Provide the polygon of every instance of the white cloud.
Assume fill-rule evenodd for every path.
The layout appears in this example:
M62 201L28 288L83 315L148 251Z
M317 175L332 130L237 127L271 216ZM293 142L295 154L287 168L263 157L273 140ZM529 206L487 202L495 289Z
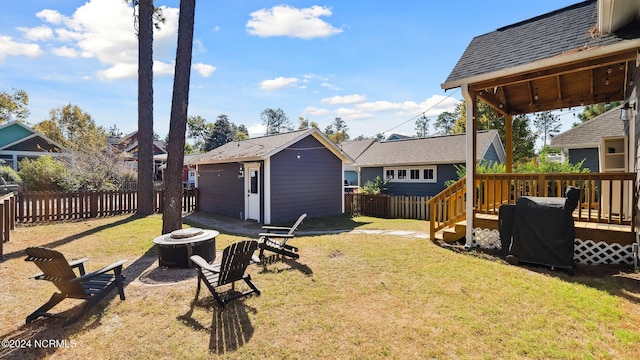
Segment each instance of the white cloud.
M14 41L10 36L4 36L0 35L0 61L4 60L8 56L26 56L31 58L36 57L42 54L42 51L39 45L36 44L22 43Z
M19 27L16 29L24 33L25 38L32 41L38 41L47 40L53 38L53 30L49 27L44 25L37 27L31 28Z
M330 111L326 109L318 108L310 106L311 107L307 107L303 110L303 114L311 115L314 116L318 116L330 114Z
M337 105L354 104L363 102L367 99L364 95L352 94L354 95L339 96L335 96L328 98L322 99L321 102L327 104L333 105Z
M80 54L76 49L70 48L66 46L61 46L63 47L53 48L52 51L55 55L63 57L76 58L80 56Z
M136 77L138 72L137 64L118 63L107 69L98 72L98 78L105 80L115 80Z
M154 61L153 64L153 70L154 76L172 75L174 74L175 66L175 62L174 62L170 64L158 61ZM137 68L137 63L136 65L136 70Z
M395 102L385 101L379 101L357 104L356 108L363 111L370 112L380 112L394 110L399 110L406 111L412 114L419 114L426 111L426 116L436 116L445 111L452 111L459 100L450 97L450 98L440 95L433 95L433 96L419 103L412 101Z
M246 27L249 34L256 35L261 37L284 36L295 37L305 39L309 39L321 37L328 37L342 32L343 30L335 28L330 24L320 19L321 16L331 16L333 12L329 8L318 6L314 6L300 9L281 4L270 9L263 9L250 13L251 19L247 22Z
M201 76L206 78L210 76L216 69L216 67L208 64L201 63L200 63L193 64L193 67Z
M194 55L195 54L200 54L207 53L207 50L203 43L201 39L195 39L194 38L192 46Z
M57 11L48 9L38 12L36 16L48 24L39 27L19 29L29 38L42 41L48 40L56 56L94 58L106 66L97 74L98 78L106 80L133 78L137 77L138 42L134 27L131 6L126 1L100 0L89 0L83 5L77 8L73 14L69 16L64 15ZM154 64L154 74L159 75L173 74L172 66L166 64L174 60L177 36L178 14L178 9L161 6L166 21L161 25L161 31L154 31L154 59L162 64ZM205 48L196 39L194 46L197 52L206 52ZM51 33L47 33L48 26L54 25ZM135 66L136 70L132 71Z
M328 79L327 77L312 73L308 73L308 74L303 75L305 83L306 82L311 81L311 80L318 79L322 81L327 81Z
M331 90L338 91L342 89L336 85L335 85L328 83L324 82L326 83L322 83L321 86L327 88Z
M359 120L373 118L373 115L363 112L362 110L350 108L341 108L336 111L336 112L338 116L345 120Z
M83 38L82 34L76 32L61 28L56 28L55 31L58 40L64 42L69 42L78 41L82 39Z
M263 124L259 123L249 126L247 129L249 133L249 137L251 138L260 136L264 136L266 133L266 126Z
M58 25L64 22L65 17L57 11L55 10L46 9L36 13L36 17L37 17L47 22Z
M265 80L260 83L260 89L269 91L281 89L283 88L295 86L299 81L299 79L292 77L287 78L283 77L279 77L269 80Z
M373 102L369 102L356 105L358 109L366 111L374 112L378 112L392 110L398 110L403 108L403 103L395 103L387 101L377 101Z

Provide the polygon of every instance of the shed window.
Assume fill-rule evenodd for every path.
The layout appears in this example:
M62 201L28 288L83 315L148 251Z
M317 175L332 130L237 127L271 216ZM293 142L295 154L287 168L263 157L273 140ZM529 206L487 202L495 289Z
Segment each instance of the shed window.
M251 170L250 175L251 175L250 182L250 193L253 194L258 194L258 171L256 170Z

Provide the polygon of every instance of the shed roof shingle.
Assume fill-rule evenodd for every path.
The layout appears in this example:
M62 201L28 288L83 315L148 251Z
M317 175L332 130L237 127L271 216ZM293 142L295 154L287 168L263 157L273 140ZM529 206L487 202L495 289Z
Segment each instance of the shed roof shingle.
M616 136L624 136L624 123L620 119L620 108L623 106L621 105L613 109L597 116L552 138L550 144L551 148L575 148L596 147L600 144L603 137Z
M312 128L301 130L285 133L247 139L240 141L233 141L219 147L199 156L188 164L200 164L263 160L292 144L310 135L315 137L323 143L330 150L347 162L352 161L349 157L344 155L339 148L316 129Z

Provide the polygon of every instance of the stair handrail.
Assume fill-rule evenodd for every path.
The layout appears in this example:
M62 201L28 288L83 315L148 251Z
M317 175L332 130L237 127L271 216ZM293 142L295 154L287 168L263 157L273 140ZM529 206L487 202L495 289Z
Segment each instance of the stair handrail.
M430 239L434 242L436 232L450 226L464 219L466 215L466 175L430 199L428 203L430 211Z

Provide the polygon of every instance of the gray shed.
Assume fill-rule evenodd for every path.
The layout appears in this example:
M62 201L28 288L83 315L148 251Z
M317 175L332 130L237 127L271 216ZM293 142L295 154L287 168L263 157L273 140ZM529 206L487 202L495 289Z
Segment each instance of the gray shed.
M196 158L192 163L197 166L200 210L206 212L244 219L251 219L267 224L288 221L296 218L304 212L310 217L338 214L344 212L343 179L343 164L352 163L351 158L343 152L336 145L317 129L312 128L303 130L230 142Z

